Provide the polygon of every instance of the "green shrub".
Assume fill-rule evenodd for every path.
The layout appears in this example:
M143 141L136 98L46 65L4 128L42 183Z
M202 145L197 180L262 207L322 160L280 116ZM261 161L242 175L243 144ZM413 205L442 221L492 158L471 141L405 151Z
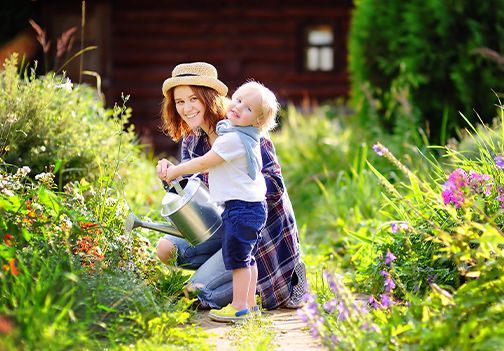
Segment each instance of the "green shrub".
M446 136L453 133L464 121L458 114L458 110L476 122L475 110L489 122L495 115L496 92L502 94L504 90L502 56L504 48L504 0L490 0L479 3L469 0L393 1L359 0L353 13L349 42L349 69L351 74L352 94L362 108L359 112L363 123L375 113L381 124L391 129L403 119L404 108L412 110L415 118L422 122L422 126L442 143L446 142Z
M90 182L106 175L115 176L114 172L123 167L125 162L130 161L132 157L139 158L140 149L134 145L135 136L132 129L124 131L130 112L125 106L107 110L93 88L83 85L73 85L63 76L57 76L52 73L39 77L35 77L35 69L21 77L17 74L17 55L14 55L4 63L5 70L0 73L0 156L8 163L20 166L29 165L34 174L50 171L51 166L56 168L57 183L61 186L70 181L85 178Z

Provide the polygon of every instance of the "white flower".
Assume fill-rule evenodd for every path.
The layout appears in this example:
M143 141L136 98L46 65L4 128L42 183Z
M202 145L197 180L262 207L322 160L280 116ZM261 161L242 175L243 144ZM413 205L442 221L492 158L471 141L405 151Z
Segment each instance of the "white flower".
M2 193L8 196L14 196L14 194L11 190L7 189L5 189L5 188L1 190Z
M56 88L60 88L66 90L67 92L71 92L72 90L73 84L72 84L70 79L68 77L67 80L65 83L56 85Z
M16 176L21 177L25 177L29 172L30 174L31 170L28 166L24 166L20 168L19 168L16 173Z

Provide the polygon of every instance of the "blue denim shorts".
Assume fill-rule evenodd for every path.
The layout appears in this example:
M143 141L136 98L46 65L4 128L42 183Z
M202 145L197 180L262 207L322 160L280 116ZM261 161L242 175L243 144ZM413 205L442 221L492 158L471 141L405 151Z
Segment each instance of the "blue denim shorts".
M257 249L257 243L260 238L260 233L266 224L267 212L266 202L249 202L238 200L230 200L225 202L225 209L222 214L222 218L224 230L222 247L225 269L230 270L253 266L256 264L254 256Z

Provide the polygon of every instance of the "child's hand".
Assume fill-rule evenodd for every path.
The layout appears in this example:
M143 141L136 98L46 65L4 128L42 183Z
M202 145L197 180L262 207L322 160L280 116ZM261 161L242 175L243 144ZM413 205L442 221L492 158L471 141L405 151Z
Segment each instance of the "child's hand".
M178 177L179 175L177 171L177 166L173 165L171 165L166 169L165 173L164 178L165 181L170 182Z
M166 172L169 167L173 165L171 162L166 159L161 159L160 161L159 159L156 169L156 173L157 171L158 176L161 180L165 180L165 178Z

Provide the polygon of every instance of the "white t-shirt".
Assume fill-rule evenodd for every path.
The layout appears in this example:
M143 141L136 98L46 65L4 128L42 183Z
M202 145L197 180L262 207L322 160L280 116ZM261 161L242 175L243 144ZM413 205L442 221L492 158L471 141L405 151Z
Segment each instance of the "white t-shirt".
M238 133L230 132L216 138L211 150L215 152L226 161L209 170L209 187L211 200L217 202L224 202L228 200L241 200L251 202L263 201L265 199L266 189L265 179L260 170L256 174L256 179L252 180L248 174L246 151ZM262 168L262 160L259 143L253 151L254 156L258 159L261 170Z

